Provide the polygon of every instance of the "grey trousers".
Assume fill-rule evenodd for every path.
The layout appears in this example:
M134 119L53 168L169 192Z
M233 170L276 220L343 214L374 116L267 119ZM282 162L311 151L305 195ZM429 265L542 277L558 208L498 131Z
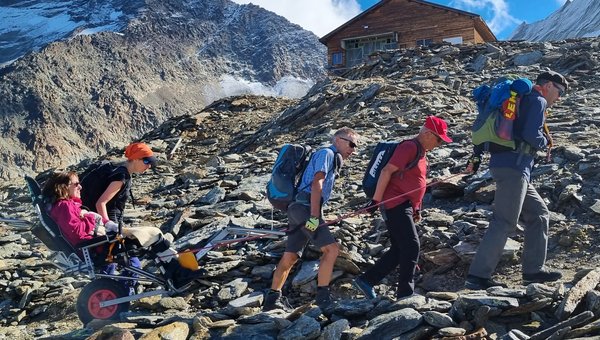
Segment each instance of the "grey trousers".
M494 203L494 212L487 231L481 241L478 249L469 269L469 274L483 278L490 278L500 259L508 237L516 228L518 221L524 228L524 242L522 260L523 274L538 273L546 261L549 223L549 211L545 203L532 185L526 179L521 172L510 168L493 168L489 169L496 184Z

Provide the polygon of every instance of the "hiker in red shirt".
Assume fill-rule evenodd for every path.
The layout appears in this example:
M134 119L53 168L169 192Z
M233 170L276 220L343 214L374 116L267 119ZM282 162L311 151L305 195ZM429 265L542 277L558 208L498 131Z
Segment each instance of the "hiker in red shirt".
M447 133L447 125L445 121L435 116L428 116L417 137L408 142L399 144L389 161L382 170L375 190L371 212L374 212L379 202L386 201L383 207L382 212L391 240L391 247L372 267L353 281L354 285L363 292L366 297L371 299L376 297L375 291L373 287L392 271L399 266L399 280L397 294L397 298L403 298L414 294L414 274L418 259L420 247L419 239L415 224L421 220L420 210L426 189L427 161L425 157L426 152L431 150L445 142L452 142ZM409 168L409 163L418 158L416 166Z

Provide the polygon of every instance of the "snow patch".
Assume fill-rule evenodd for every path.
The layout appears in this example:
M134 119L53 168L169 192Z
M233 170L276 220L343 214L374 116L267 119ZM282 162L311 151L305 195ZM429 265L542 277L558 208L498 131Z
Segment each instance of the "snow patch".
M559 9L543 20L528 24L524 23L518 26L509 38L510 40L550 41L581 37L588 37L597 36L600 30L600 1L596 0L573 0L567 2Z
M78 33L77 35L90 35L101 32L118 30L117 29L119 28L115 25L113 24L110 25L100 26L92 28L85 29Z
M243 79L236 78L230 75L225 75L221 77L219 85L222 92L222 97L234 96L248 94L293 98L300 98L306 94L311 87L315 84L313 80L296 78L291 76L286 76L282 78L273 86L268 86L258 82L254 82Z

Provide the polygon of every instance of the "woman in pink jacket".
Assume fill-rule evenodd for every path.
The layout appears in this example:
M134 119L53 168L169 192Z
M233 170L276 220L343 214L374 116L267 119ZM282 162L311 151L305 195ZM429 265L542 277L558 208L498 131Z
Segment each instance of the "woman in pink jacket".
M81 197L81 187L77 173L71 171L54 174L45 184L42 194L49 199L52 204L49 215L58 225L63 236L68 243L75 246L85 240L98 236L104 235L108 232L117 232L119 226L110 220L104 225L102 216L94 212L90 212L82 208ZM150 231L156 230L160 237L151 244L144 244L150 252L158 257L162 264L163 269L167 278L172 279L176 288L184 286L200 276L200 271L194 271L183 267L179 264L177 252L170 246L170 242L164 238L158 228L149 227ZM139 241L135 240L139 245Z
M99 214L82 209L82 205L80 196L81 192L81 186L77 174L71 171L56 174L50 178L44 187L43 195L51 200L52 206L50 210L50 217L56 222L60 229L63 236L69 244L75 246L85 240L98 236L105 235L107 231L116 231L118 226L114 223L107 223L105 226L102 222L102 218Z

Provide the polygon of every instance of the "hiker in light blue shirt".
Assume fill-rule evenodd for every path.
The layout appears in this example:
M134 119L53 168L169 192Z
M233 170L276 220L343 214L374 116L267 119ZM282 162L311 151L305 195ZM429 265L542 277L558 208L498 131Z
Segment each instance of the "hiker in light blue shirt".
M359 135L352 129L346 127L338 130L333 137L331 146L317 151L311 158L305 170L295 201L290 204L287 211L289 225L287 241L285 251L275 270L270 291L266 294L263 305L263 310L270 310L287 306L281 301L282 295L281 290L293 266L298 260L309 241L319 248L323 254L320 260L317 281L317 287L316 302L319 307L326 308L332 304L329 286L332 276L334 264L339 253L339 245L326 224L322 225L324 221L322 213L322 205L329 200L336 176L336 171L340 168L342 162L351 156L357 146Z
M322 203L323 205L329 200L334 184L336 176L336 170L334 172L337 150L334 144L329 147L320 149L312 156L302 177L300 185L298 186L299 190L296 201L310 205L310 196L313 179L318 172L326 173L321 193Z

